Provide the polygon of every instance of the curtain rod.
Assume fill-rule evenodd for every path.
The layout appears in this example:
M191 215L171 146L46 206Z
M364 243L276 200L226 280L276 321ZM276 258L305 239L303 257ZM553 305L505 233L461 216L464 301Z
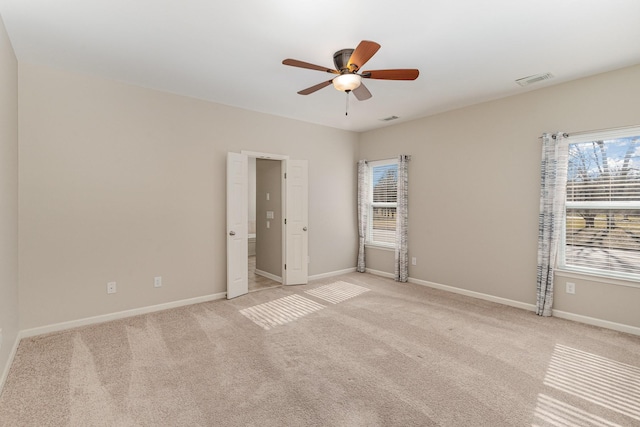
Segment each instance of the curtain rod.
M394 157L381 159L363 159L366 163L373 162L384 161L393 160L397 159L400 155ZM411 155L403 155L407 157L407 160L411 161Z
M567 137L593 133L609 131L616 131L634 128L638 127L638 125L631 125L627 126L611 128L601 129L582 131L573 132L567 133L568 132L563 133L563 137L567 138ZM551 138L555 139L557 134L553 134ZM542 139L542 136L538 138L538 139Z

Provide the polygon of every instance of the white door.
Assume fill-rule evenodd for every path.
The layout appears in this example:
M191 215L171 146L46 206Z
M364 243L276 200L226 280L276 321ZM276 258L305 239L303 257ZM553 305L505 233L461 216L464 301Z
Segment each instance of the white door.
M285 278L284 283L287 285L306 284L308 280L308 166L307 160L286 160L287 167L286 186L286 214L285 237Z
M228 153L227 164L227 300L248 293L248 158L246 154Z

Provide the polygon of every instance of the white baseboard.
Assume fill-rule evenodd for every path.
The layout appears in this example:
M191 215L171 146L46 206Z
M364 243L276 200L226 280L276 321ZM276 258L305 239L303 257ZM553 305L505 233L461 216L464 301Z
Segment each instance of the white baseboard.
M48 333L61 331L78 327L110 321L150 313L189 305L217 300L222 299L226 297L226 292L165 303L112 313L64 322L20 331L19 338L31 337Z
M20 331L15 341L9 357L0 376L0 394L1 394L11 366L15 357L21 339L49 333L61 331L78 327L110 321L164 310L200 303L222 299L226 297L226 292L214 294L150 306L86 318L39 327Z
M260 270L256 269L255 272L255 274L262 276L277 282L280 283L282 283L282 278L273 274Z
M356 271L355 267L351 268L350 268L342 270L325 273L315 275L311 276L308 277L308 280L315 280L327 278L341 275L351 273Z
M628 325L618 323L576 314L557 310L552 310L552 315L555 317L561 318L578 322L591 325L614 330L640 336L640 328Z
M375 270L368 268L366 268L366 273L374 274L375 275L384 277L392 279L394 279L395 275L392 273L385 272L383 271Z
M432 288L446 291L484 300L518 308L530 311L536 311L536 305L521 302L491 295L440 284L418 279L409 278L409 282Z
M19 333L16 338L8 359L2 371L0 378L0 395L1 395L11 367L17 351L21 337Z
M493 302L535 312L537 307L533 304L530 304L477 292L413 278L409 278L409 282L416 284L463 295ZM557 310L553 310L553 316L582 323L627 333L640 336L640 328L633 326L618 323L562 311ZM393 278L394 274L375 270L367 269L367 272L376 275L389 278Z

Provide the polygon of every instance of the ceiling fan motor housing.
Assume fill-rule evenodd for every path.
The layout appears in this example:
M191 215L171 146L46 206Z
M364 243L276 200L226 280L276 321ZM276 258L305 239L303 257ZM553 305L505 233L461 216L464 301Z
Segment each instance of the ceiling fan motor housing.
M343 49L334 53L333 58L334 64L336 69L342 73L351 72L351 71L347 66L350 59L355 49Z

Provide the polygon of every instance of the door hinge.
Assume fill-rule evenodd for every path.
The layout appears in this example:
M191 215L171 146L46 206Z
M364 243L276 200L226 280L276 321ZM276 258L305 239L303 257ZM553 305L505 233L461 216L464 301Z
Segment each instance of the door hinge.
M285 171L284 175L284 179L287 179L287 174Z
M286 270L287 269L287 265L285 263L284 265L284 269Z
M287 220L285 217L284 222L285 226L287 224Z

